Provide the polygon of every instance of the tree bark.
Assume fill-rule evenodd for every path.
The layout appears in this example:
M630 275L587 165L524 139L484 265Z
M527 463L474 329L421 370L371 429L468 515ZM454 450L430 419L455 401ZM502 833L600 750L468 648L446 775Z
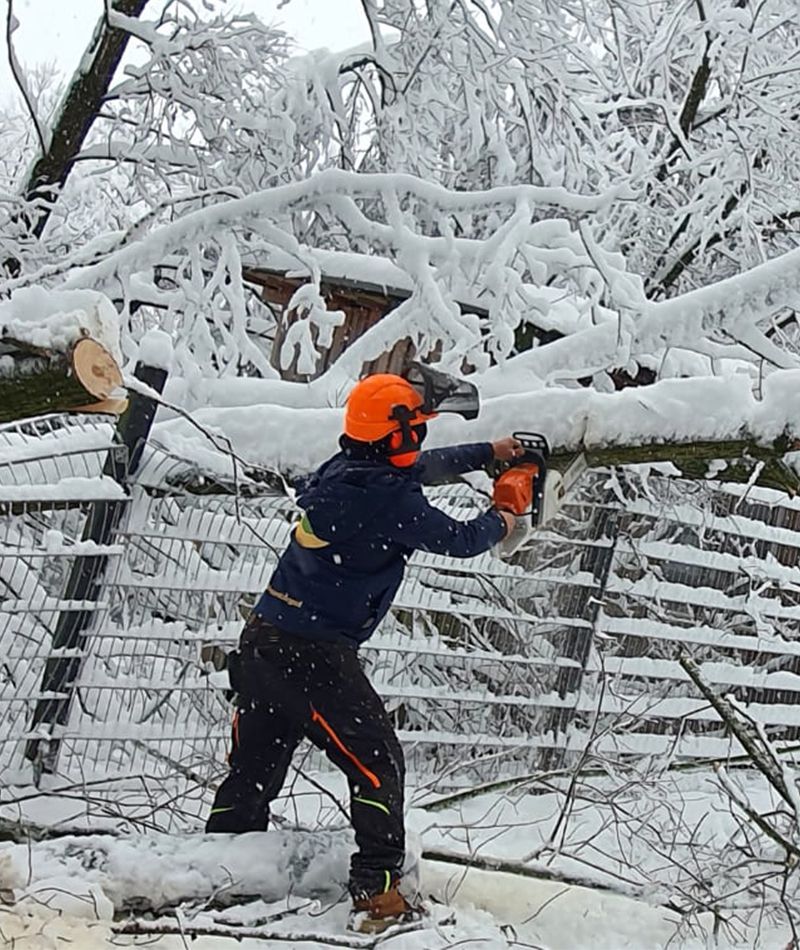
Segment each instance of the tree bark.
M0 816L0 842L4 841L20 844L25 844L34 841L52 840L65 837L72 837L106 835L113 837L119 837L120 833L115 829L105 829L98 830L76 827L53 827L26 820L14 820ZM77 793L81 791L81 787L77 785L73 791Z
M50 412L78 410L119 413L125 409L125 398L113 397L114 391L122 385L122 374L112 355L95 340L87 337L77 341L66 353L40 350L6 338L3 342L15 350L1 358L4 362L13 361L10 371L4 367L0 371L0 424Z
M36 212L29 222L29 233L37 238L41 236L59 192L66 180L96 118L127 45L129 34L124 30L111 26L104 14L97 24L92 39L61 103L55 119L47 149L32 166L21 192L29 202L36 202ZM111 9L131 17L140 16L149 0L112 0Z

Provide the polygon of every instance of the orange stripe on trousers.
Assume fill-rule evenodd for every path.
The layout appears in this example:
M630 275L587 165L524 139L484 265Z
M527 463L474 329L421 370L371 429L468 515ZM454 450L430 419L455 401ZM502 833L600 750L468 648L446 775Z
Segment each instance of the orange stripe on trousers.
M312 721L319 724L327 733L336 746L369 780L376 789L381 787L381 783L377 776L364 765L343 743L331 726L317 710L312 708Z
M230 765L232 753L239 747L239 711L237 707L234 713L232 721L232 737L231 748L226 757L226 760Z

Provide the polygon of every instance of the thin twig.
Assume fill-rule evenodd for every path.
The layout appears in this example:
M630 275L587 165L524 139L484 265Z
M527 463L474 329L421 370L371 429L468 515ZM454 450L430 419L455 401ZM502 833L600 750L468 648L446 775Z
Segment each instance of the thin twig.
M30 115L39 143L42 154L47 152L46 136L30 98L27 86L20 72L20 66L14 50L12 36L18 25L13 13L13 0L7 0L6 38L9 64L12 74Z
M263 927L228 926L212 923L182 926L176 921L161 919L159 920L135 920L113 925L112 929L115 934L139 936L182 935L190 937L208 936L222 938L268 940L277 942L296 943L306 942L313 946L325 946L363 948L371 948L377 945L379 937L351 937L322 934L316 931L311 933L273 931Z

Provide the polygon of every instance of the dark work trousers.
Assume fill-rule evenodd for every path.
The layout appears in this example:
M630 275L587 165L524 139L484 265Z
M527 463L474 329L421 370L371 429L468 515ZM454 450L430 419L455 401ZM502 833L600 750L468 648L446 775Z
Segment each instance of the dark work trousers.
M403 811L404 764L402 751L382 703L363 672L355 649L339 644L296 637L278 631L257 618L247 622L238 651L231 655L231 684L238 697L233 724L229 774L219 788L205 829L210 832L240 833L267 829L270 803L280 793L296 746L306 736L347 776L357 849L351 859L350 890L355 895L370 895L382 892L401 876L405 847Z

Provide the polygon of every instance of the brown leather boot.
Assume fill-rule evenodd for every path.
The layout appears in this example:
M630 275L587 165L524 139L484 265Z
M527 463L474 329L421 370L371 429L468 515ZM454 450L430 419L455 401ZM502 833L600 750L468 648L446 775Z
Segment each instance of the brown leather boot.
M377 934L397 924L414 922L422 916L421 911L413 907L398 890L398 886L395 882L386 892L370 896L357 897L353 899L353 907L350 920L350 929L358 933Z

